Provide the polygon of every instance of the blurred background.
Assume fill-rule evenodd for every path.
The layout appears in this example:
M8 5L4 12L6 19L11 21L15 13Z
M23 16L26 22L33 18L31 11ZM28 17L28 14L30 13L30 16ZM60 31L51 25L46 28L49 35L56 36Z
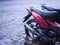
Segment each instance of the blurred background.
M41 9L40 5L41 6L40 4L44 3L48 5L49 6L56 7L57 3L60 4L58 2L60 1L58 0L0 0L0 45L24 45L25 31L24 33L25 29L24 31L24 25L23 27L24 23L21 21L23 21L23 17L27 15L28 12L27 11L25 8L31 6L32 6L38 9Z

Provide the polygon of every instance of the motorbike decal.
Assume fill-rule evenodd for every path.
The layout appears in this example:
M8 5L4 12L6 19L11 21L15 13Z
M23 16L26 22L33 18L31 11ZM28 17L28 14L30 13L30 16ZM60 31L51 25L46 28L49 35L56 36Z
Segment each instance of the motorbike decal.
M51 25L56 28L59 27L60 27L60 25L56 24L56 23L49 20L46 21Z
M33 11L32 10L32 14L34 18L37 22L38 23L42 26L40 27L47 28L48 28L48 24L47 23L43 18L43 17Z

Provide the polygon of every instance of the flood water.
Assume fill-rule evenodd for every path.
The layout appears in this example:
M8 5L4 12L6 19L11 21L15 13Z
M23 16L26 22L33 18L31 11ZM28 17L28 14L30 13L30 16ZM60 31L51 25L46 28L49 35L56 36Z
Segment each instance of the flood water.
M22 22L23 21L23 18L24 16L27 15L27 12L25 8L26 8L26 6L33 5L33 3L36 4L36 1L33 2L29 0L29 1L26 0L25 2L24 0L20 0L20 1L0 1L0 45L24 45L24 38L25 38L24 26L23 25L25 24ZM37 7L37 5L35 5ZM32 2L32 3L31 2ZM30 4L31 3L31 4Z
M40 10L40 4L42 1L38 0L37 1L33 0L34 1L30 0L21 0L15 1L17 0L13 1L15 0L11 1L0 1L0 45L24 45L25 32L24 31L24 25L23 27L24 23L22 22L23 20L23 18L26 14L27 16L27 10L25 8L28 6L34 6L35 8L39 8ZM44 2L45 1L43 1L43 2ZM49 1L48 0L48 2L49 2Z

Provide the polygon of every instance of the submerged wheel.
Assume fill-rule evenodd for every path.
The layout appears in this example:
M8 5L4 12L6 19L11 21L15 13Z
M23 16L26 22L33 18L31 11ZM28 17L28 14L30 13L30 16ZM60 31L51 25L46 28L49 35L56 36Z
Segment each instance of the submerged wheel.
M27 23L30 27L34 29L38 29L36 25L37 25L37 22L33 19L31 19L27 21ZM29 35L33 38L37 36L35 35L29 31L28 30Z
M27 23L30 27L32 27L33 29L36 29L36 30L38 33L42 34L42 29L41 29L41 26L33 19L28 20ZM34 37L38 37L32 33L31 32L27 31L29 36L30 35L33 39ZM28 30L26 29L26 30Z
M34 43L33 38L34 40L37 36L29 31L27 30L29 29L25 28L26 37L25 40L25 44L28 45L28 44L33 45L38 45L38 43ZM33 19L31 19L27 21L27 24L34 29L38 28L36 27L37 23L34 19Z

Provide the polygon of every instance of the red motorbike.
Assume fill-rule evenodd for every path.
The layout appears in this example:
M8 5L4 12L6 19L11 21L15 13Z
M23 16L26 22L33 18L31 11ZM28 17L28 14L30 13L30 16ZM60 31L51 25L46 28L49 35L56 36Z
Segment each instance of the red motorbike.
M50 9L49 7L48 8L46 8L44 6L41 6L46 9L50 11L42 11L34 8L36 8L30 7L30 8L26 8L28 12L28 15L24 17L24 21L23 22L26 22L26 24L24 26L25 27L26 39L28 39L28 40L32 40L32 43L36 43L37 44L38 41L38 45L59 45L60 44L60 24L59 24L60 15L59 14L58 11L55 11L59 9L55 9L53 10L53 7L51 11L49 9ZM32 18L30 19L30 17ZM48 8L49 8L49 9ZM32 16L32 17L31 17Z

